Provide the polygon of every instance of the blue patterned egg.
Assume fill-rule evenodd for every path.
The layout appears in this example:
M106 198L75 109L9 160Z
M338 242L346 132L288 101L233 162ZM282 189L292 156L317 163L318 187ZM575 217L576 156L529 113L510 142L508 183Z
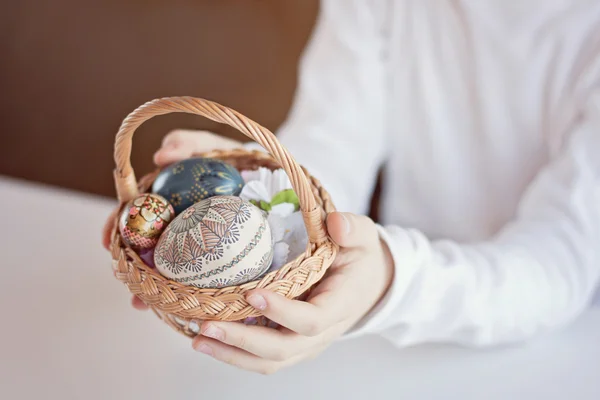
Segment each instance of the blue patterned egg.
M242 284L258 278L268 270L273 258L273 239L270 226L264 212L249 202L234 196L214 196L192 205L176 217L167 227L161 236L155 249L154 259L157 270L164 276L182 284L205 288L218 288Z
M235 196L240 195L244 182L240 174L232 165L217 159L199 157L184 160L171 165L160 172L153 184L152 191L167 199L174 208L175 212L178 214L199 201L216 195Z

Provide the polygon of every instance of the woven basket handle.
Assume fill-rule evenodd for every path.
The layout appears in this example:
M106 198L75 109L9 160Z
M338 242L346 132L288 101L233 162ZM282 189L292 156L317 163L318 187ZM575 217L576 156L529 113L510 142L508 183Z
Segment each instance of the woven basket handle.
M167 114L174 112L181 112L199 115L214 121L232 126L265 148L270 154L285 170L298 197L300 205L311 243L321 244L328 239L323 222L323 213L321 208L317 203L307 178L299 165L269 130L237 112L229 108L208 100L191 97L169 97L151 101L139 107L127 116L122 123L116 137L114 155L116 166L114 173L117 194L121 202L126 202L138 195L137 181L130 161L133 133L144 122L155 116Z

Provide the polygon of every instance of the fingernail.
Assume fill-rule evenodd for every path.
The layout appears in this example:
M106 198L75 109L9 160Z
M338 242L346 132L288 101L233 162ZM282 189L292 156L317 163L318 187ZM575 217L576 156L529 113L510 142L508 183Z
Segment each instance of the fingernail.
M345 228L344 229L345 233L350 233L350 223L347 217L342 213L340 213L341 216L344 221Z
M204 331L202 334L204 336L216 339L216 340L223 341L224 339L224 332L222 329L218 328L213 325L209 325Z
M208 345L204 343L203 343L199 345L196 350L207 355L212 356L213 354L212 348Z
M255 294L248 297L247 300L251 305L257 309L262 310L266 309L267 305L266 301L264 297L260 295Z

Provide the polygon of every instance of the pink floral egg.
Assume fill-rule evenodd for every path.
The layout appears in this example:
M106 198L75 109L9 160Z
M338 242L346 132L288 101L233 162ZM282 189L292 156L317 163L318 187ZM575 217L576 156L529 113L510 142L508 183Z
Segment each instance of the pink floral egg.
M157 270L166 277L182 284L200 287L218 288L242 284L255 279L267 271L273 258L273 241L270 226L263 211L250 203L234 196L214 196L199 202L187 208L169 224L156 246L154 259Z
M171 205L161 196L154 194L142 194L137 197L124 208L119 219L119 229L125 243L136 250L153 248L157 243L160 236L168 224L174 217L174 211Z

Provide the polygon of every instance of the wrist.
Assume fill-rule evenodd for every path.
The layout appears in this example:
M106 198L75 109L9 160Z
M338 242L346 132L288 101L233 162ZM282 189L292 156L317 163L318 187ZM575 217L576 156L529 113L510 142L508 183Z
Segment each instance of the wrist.
M369 275L365 277L365 282L369 285L366 289L365 294L362 298L363 303L361 307L357 310L356 319L348 329L352 330L354 326L375 310L385 297L392 285L394 274L394 263L392 254L386 242L381 238L379 238L377 247L370 251L376 256L371 259L375 262L365 264L365 267L376 266L376 268L366 268L365 272Z
M363 315L368 315L377 307L388 292L392 284L394 275L394 265L393 258L386 242L380 238L378 242L379 246L373 252L378 255L375 259L376 268L371 268L369 274L370 274L369 281L371 283L371 287L369 291L370 295L365 297L367 309L365 311Z
M376 303L379 303L381 300L387 293L393 281L395 268L395 265L393 257L386 241L381 238L380 237L379 241L383 255L383 259L382 272L383 272L382 285L379 296Z

